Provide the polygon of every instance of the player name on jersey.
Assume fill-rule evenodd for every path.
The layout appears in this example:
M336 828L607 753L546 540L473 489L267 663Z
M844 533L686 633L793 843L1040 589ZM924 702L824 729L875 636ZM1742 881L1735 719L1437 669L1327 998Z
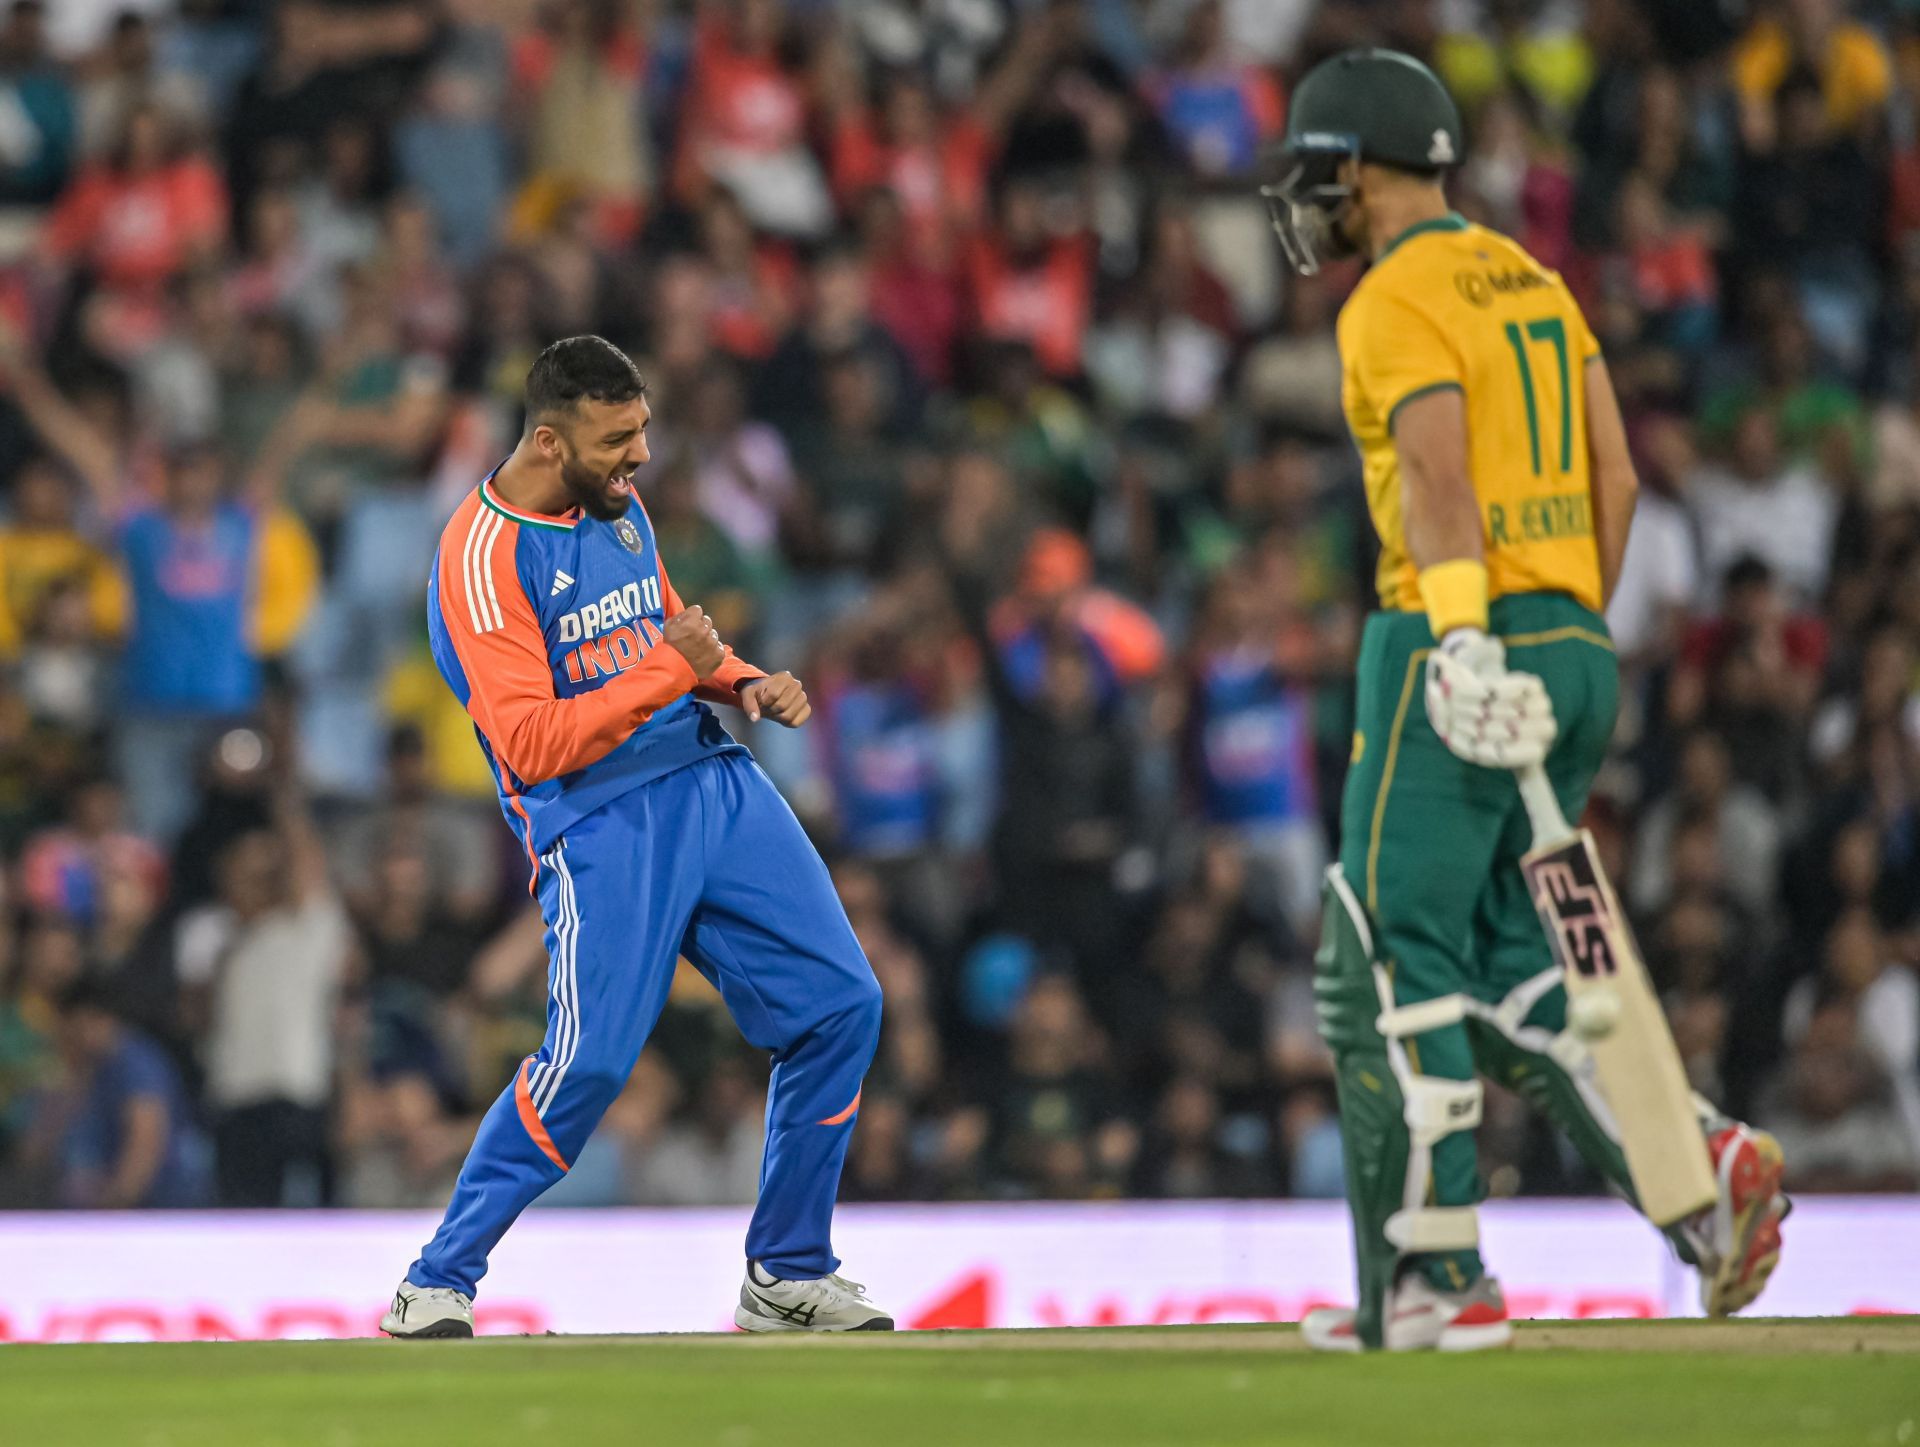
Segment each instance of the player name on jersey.
M1516 512L1506 505L1491 502L1486 511L1488 539L1495 546L1503 546L1518 541L1535 541L1594 536L1591 495L1582 491L1523 500Z

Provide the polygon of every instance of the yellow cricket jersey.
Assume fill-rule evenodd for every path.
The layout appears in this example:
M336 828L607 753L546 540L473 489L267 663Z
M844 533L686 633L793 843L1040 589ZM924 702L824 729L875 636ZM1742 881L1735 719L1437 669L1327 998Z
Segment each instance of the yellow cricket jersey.
M1523 592L1560 591L1599 611L1602 606L1600 565L1594 529L1585 409L1584 368L1600 349L1564 282L1508 238L1453 215L1414 226L1381 255L1346 302L1338 322L1344 409L1361 457L1370 512L1382 545L1376 584L1383 607L1416 612L1424 606L1405 540L1401 477L1392 434L1394 412L1407 401L1440 388L1460 390L1466 404L1470 473L1480 504L1490 598Z

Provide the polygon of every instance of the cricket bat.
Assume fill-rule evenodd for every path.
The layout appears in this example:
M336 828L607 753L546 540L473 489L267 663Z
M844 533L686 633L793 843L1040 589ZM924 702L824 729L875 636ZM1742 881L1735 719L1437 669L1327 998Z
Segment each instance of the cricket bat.
M1569 825L1541 765L1515 771L1532 828L1533 846L1520 865L1554 957L1564 974L1571 1022L1581 1028L1594 1060L1598 1082L1609 1103L1642 1211L1659 1226L1669 1226L1717 1200L1718 1189L1690 1087L1660 1003L1589 831Z

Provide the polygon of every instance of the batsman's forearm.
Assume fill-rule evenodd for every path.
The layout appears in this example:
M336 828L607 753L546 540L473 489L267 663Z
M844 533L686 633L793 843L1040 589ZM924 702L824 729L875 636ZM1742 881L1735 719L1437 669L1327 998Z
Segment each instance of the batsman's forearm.
M1603 604L1611 600L1621 572L1633 514L1637 503L1637 480L1630 467L1622 471L1596 472L1593 484L1593 509L1601 575Z
M1464 402L1461 392L1445 388L1404 404L1394 419L1394 439L1401 472L1407 550L1419 573L1422 599L1436 640L1459 627L1488 627L1488 591L1479 501L1471 480Z
M1454 561L1479 562L1485 560L1477 500L1470 485L1418 484L1409 479L1406 537L1410 556L1419 570ZM1417 492L1421 500L1413 501Z
M1586 392L1589 454L1595 533L1601 576L1603 602L1611 599L1621 571L1639 486L1617 400L1605 362L1596 356L1586 367Z

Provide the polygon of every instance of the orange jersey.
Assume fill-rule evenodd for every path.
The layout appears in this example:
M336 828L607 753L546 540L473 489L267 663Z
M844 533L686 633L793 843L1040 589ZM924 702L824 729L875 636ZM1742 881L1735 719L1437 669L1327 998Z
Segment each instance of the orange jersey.
M644 508L608 523L574 511L564 516L537 515L509 506L498 497L490 476L455 512L443 533L433 566L428 602L430 642L439 671L471 717L498 784L503 810L534 861L549 849L570 824L625 792L708 755L742 750L699 699L738 704L738 686L764 674L730 655L715 675L700 681L679 651L663 643L664 624L684 607L672 588Z

